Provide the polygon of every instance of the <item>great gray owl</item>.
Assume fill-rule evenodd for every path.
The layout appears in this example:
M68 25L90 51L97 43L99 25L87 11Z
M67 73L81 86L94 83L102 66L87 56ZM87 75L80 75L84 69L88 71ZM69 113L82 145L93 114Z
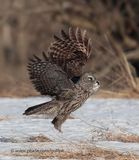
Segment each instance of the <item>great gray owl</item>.
M86 64L88 59L89 59L91 50L91 46L90 39L88 39L86 35L86 31L82 32L78 28L74 31L72 27L67 34L63 30L61 31L62 39L54 35L55 42L51 45L47 54L43 53L43 57L42 59L36 56L30 59L28 67L30 78L36 89L38 91L43 95L48 95L53 96L52 101L37 105L29 108L25 111L24 115L38 114L42 114L53 115L54 119L53 118L52 122L55 128L61 131L61 126L70 114L72 112L78 109L91 95L97 91L100 86L99 82L97 81L92 72L82 73L82 67ZM76 83L75 78L79 76L79 80Z

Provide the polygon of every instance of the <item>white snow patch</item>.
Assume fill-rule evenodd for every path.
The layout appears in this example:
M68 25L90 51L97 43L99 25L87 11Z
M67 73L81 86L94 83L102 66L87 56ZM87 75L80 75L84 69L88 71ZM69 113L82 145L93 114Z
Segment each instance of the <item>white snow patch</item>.
M110 132L114 134L122 133L138 135L139 137L139 100L135 99L88 99L84 105L79 109L71 115L76 119L69 119L64 123L62 127L63 133L59 133L53 126L51 123L51 119L46 119L45 116L23 116L22 114L24 110L31 106L45 102L50 100L50 98L44 97L32 97L28 98L23 98L19 99L13 98L0 98L0 116L10 117L11 118L0 121L0 155L5 152L9 152L13 149L20 149L39 148L52 149L57 149L62 148L66 149L66 145L69 149L73 149L71 144L78 144L83 143L88 144L94 146L98 146L102 148L113 149L117 150L121 152L131 152L139 155L139 143L126 143L115 141L108 141L105 136L106 134ZM44 142L30 143L31 142L24 143L28 137L41 135L40 134L45 136L51 139L53 143ZM8 139L13 139L13 141L9 143Z

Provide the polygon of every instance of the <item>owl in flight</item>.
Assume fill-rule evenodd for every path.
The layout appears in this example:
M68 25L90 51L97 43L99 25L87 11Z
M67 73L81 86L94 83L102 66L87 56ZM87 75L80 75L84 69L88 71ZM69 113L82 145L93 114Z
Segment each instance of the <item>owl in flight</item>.
M52 123L57 130L61 131L61 127L70 114L72 112L80 108L83 103L93 94L97 91L100 86L99 82L97 81L92 72L83 73L82 69L87 62L90 56L91 52L91 43L86 34L86 31L81 32L79 28L76 29L70 28L67 34L62 29L61 34L61 38L54 36L55 41L51 45L49 49L47 54L43 53L43 57L42 59L34 55L34 57L29 60L28 69L31 81L38 92L39 91L42 95L49 95L53 97L53 98L50 102L46 102L38 105L33 106L27 109L24 113L24 115L41 114L45 114L53 117Z

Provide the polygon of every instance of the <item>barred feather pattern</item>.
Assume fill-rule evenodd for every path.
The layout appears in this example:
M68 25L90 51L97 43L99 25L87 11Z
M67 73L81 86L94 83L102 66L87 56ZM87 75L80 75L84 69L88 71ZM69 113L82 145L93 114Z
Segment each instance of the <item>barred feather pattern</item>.
M30 77L31 80L33 84L37 91L38 91L43 95L47 95L54 96L58 97L63 90L66 89L74 87L74 86L73 82L69 79L67 73L64 72L61 67L60 67L55 64L54 64L47 59L43 53L44 60L34 55L34 57L29 60L28 69Z
M68 33L64 33L66 32L62 30L61 33L61 38L54 36L55 42L52 43L48 51L48 56L53 62L62 67L63 70L68 73L69 77L80 76L82 73L82 66L85 65L86 61L89 59L91 51L91 40L87 37L86 32L87 31L80 32L82 31L78 28L77 27L75 31L73 28L69 28L69 29Z
M94 76L92 72L89 72L82 74L82 69L85 64L90 56L91 48L91 44L90 39L88 39L86 35L86 31L80 32L82 31L78 28L74 31L72 27L67 34L62 30L61 32L62 38L55 36L55 42L51 45L47 56L43 52L43 59L39 58L40 57L34 55L34 57L29 60L28 69L31 80L37 91L38 91L43 95L47 95L54 96L52 101L37 105L29 108L25 111L24 115L39 114L44 114L48 115L55 114L54 118L52 122L55 128L61 131L61 126L65 121L69 115L80 107L87 99L90 96L96 92L100 86L99 83ZM71 79L77 76L81 77L76 84Z
M78 83L73 86L75 87L69 88L64 88L59 94L57 99L53 99L52 101L41 104L31 107L26 110L24 114L26 115L35 114L44 114L49 115L54 114L55 116L55 117L52 122L57 130L61 131L61 127L62 125L70 114L72 112L73 112L79 108L87 99L89 97L97 91L100 85L99 84L99 83L93 75L93 73L89 72L88 73L84 73L81 77Z
M62 107L60 109L57 115L53 120L52 123L53 123L55 128L61 132L61 127L62 125L70 114L71 113L73 112L82 106L83 103L87 100L90 95L91 94L82 87L83 86L77 85L75 89L74 88L75 95L73 100L67 101L64 102Z

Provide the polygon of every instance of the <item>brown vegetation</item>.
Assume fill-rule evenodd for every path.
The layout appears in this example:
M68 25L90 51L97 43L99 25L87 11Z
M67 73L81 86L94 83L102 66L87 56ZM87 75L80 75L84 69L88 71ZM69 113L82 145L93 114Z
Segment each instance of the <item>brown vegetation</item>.
M27 142L52 142L52 140L51 140L47 137L43 135L38 135L40 136L33 136L28 138Z
M28 78L26 67L28 58L33 54L41 54L42 51L47 51L47 49L52 40L52 35L59 32L63 27L65 30L70 26L79 27L87 30L89 35L92 39L92 43L93 47L92 52L92 58L86 69L90 69L94 71L100 80L103 88L105 90L123 94L123 90L127 90L128 97L133 95L137 95L138 91L135 79L139 74L138 67L139 59L138 55L139 49L139 31L138 8L139 4L137 0L134 1L124 0L119 1L109 0L92 1L88 0L73 0L69 1L61 0L57 1L49 0L39 0L41 1L33 0L28 1L26 0L8 0L6 1L0 0L3 5L0 6L0 25L1 23L0 34L1 38L0 43L0 96L28 96L39 95L33 88ZM105 35L107 34L110 39L110 41Z
M44 159L49 158L67 159L78 159L83 160L99 158L103 158L109 160L113 160L111 159L118 160L135 160L139 159L139 157L130 153L126 154L122 154L116 151L109 151L95 147L96 148L88 148L82 149L78 152L60 150L51 150L41 151L41 150L34 152L35 151L31 152L17 152L13 153L13 155L18 156L30 156L36 158Z
M11 119L11 117L9 116L2 116L2 114L0 117L0 121L6 120L7 121Z
M111 133L110 133L106 135L106 139L110 141L119 141L127 143L133 142L131 143L139 143L139 136L137 135L123 134L124 133L114 135Z

